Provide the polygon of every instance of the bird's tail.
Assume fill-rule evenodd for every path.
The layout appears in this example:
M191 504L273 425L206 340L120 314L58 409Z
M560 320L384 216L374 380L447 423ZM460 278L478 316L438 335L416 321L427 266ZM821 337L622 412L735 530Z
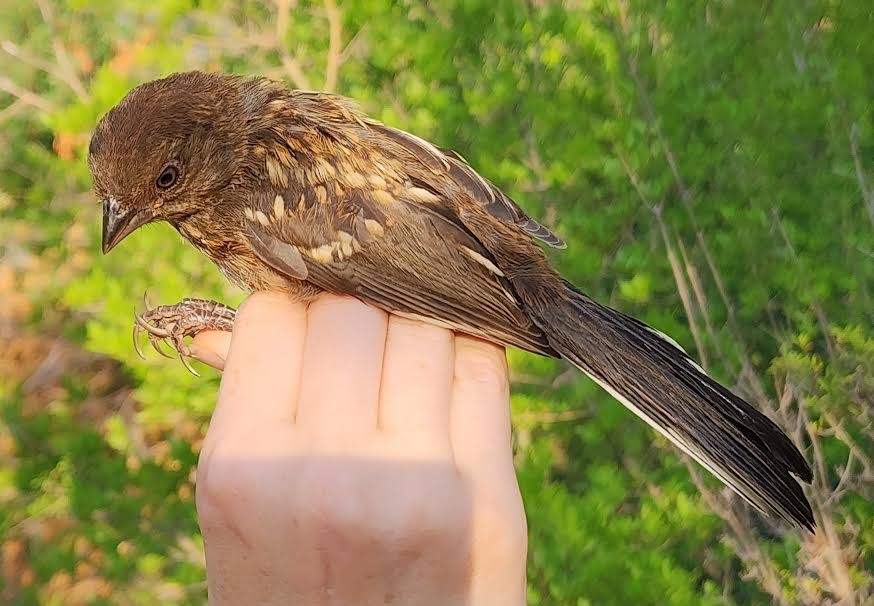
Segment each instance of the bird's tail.
M780 517L812 531L815 524L811 508L795 476L809 483L812 478L811 468L785 433L770 419L711 378L672 340L644 323L594 301L565 281L566 295L547 302L540 298L530 299L520 292L523 299L529 299L527 307L555 350L579 368L618 400L697 461L757 509Z

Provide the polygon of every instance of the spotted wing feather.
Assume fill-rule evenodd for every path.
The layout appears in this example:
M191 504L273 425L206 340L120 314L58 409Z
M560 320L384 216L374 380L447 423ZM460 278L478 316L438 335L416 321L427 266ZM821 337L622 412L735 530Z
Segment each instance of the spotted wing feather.
M292 279L302 279L326 291L354 296L368 303L394 313L417 318L489 340L549 356L555 355L542 333L521 310L512 288L481 244L460 224L443 215L430 211L428 206L397 199L390 211L365 189L336 193L337 189L326 183L327 198L321 201L316 195L289 189L279 196L287 204L282 215L276 215L276 198L268 197L253 204L257 209L247 215L245 230L255 253L276 272ZM458 275L465 275L466 287L460 290L456 284ZM286 200L304 200L296 204L288 204Z
M566 248L565 242L549 229L530 217L508 196L472 168L461 155L453 151L440 148L412 134L374 122L368 126L396 144L434 173L438 175L447 175L456 185L481 204L492 215L502 220L516 224L525 232L554 248Z

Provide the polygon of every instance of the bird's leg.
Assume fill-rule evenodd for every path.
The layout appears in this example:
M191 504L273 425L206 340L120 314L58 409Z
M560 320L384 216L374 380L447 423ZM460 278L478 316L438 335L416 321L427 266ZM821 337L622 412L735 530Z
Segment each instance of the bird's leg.
M190 365L187 359L192 353L190 347L183 341L185 337L194 336L203 331L212 330L231 332L237 310L212 300L186 298L174 305L165 305L147 309L143 314L135 313L135 322L133 330L133 337L135 349L140 356L144 356L139 344L139 335L144 332L148 334L149 341L155 350L166 357L171 357L160 348L160 343L166 341L175 349L186 368L194 374L199 375Z

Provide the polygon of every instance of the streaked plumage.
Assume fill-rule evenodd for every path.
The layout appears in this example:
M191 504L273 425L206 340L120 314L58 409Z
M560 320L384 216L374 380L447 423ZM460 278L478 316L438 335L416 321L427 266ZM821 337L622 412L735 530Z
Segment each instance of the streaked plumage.
M784 432L764 415L706 375L681 349L645 324L591 300L557 274L533 238L561 248L564 242L471 168L459 155L366 117L349 100L325 94L290 90L268 80L188 73L145 84L136 89L101 121L92 140L89 162L98 195L108 200L104 246L107 250L141 223L166 219L238 284L250 289L276 289L306 299L323 290L352 295L378 307L544 355L568 359L757 508L812 530L814 516L795 477L810 482L811 469ZM171 166L179 178L166 190L155 182Z

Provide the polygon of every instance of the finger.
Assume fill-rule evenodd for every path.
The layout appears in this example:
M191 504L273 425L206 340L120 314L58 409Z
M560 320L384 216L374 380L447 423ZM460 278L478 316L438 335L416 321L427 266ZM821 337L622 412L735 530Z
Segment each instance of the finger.
M197 334L194 338L189 348L191 356L208 365L220 371L224 369L224 366L230 346L231 340L231 333L222 331L208 330Z
M454 381L450 414L450 437L456 465L459 470L479 481L496 482L506 482L508 475L514 477L512 454L509 402L509 384L505 352L503 348L466 335L456 335Z
M474 504L474 517L481 521L474 527L471 539L474 555L473 570L502 571L500 575L491 577L486 573L474 579L471 589L471 596L504 595L506 603L516 603L515 595L524 594L524 582L516 586L505 583L507 578L524 578L527 547L527 534L525 512L513 463L509 402L509 383L505 352L501 347L468 336L460 335L456 338L455 379L450 421L450 432L456 467L471 486ZM507 570L516 576L508 577Z
M261 423L292 422L299 389L304 342L306 333L306 305L292 301L284 295L272 293L255 293L244 302L237 313L211 429L217 425L224 427L242 423Z
M454 369L454 334L450 330L392 315L389 319L383 363L379 407L379 427L385 431L399 435L418 445L428 448L437 446L449 453L449 407L451 399Z
M376 414L387 325L387 314L352 298L324 295L310 304L303 367L303 377L296 422L302 426L308 426L334 435L375 431L377 419Z

